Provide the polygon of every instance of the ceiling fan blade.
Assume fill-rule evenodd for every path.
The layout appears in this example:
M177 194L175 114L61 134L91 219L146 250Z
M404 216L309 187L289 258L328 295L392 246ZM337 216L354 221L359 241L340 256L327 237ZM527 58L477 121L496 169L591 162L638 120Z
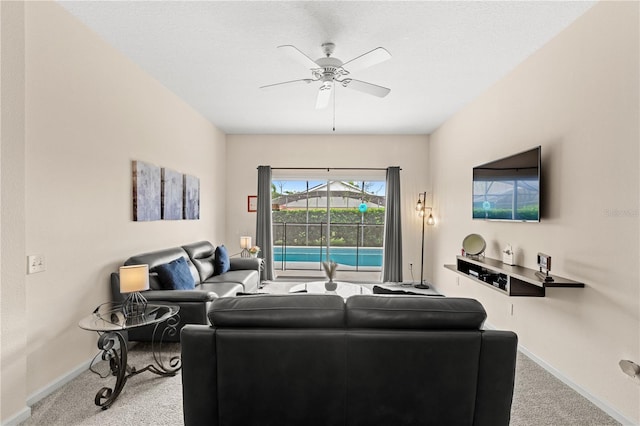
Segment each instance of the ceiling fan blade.
M385 61L391 58L391 54L385 49L380 47L374 49L348 61L342 64L342 67L347 69L350 72L360 70L377 64Z
M272 84L261 86L260 85L260 89L270 88L276 86L289 84L296 83L304 83L308 84L317 80L309 79L298 79L300 80L295 80L283 82Z
M330 100L333 87L333 82L325 82L319 89L316 102L316 109L322 109L328 106Z
M373 95L379 97L384 97L389 94L391 90L388 88L358 80L352 79L345 79L341 81L343 86L349 88Z
M277 47L280 49L291 58L304 66L309 69L315 69L320 67L314 61L301 51L292 45L282 45Z

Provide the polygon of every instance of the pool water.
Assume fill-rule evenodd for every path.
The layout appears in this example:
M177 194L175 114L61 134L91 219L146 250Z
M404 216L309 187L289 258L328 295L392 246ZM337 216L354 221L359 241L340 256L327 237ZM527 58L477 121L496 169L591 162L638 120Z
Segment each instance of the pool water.
M340 264L352 266L370 266L381 267L383 259L383 249L380 247L371 248L341 247L332 247L329 260ZM318 262L326 261L326 247L303 247L299 246L295 247L288 246L283 250L283 246L276 246L274 249L274 262L284 262Z

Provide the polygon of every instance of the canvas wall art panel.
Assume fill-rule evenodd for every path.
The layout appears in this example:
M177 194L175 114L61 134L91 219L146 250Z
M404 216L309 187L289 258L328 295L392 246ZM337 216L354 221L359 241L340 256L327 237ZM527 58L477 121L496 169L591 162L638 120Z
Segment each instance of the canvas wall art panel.
M182 174L173 170L166 168L162 168L162 218L165 220L178 220L182 219L183 209L183 179Z
M200 211L199 212L200 204L200 197L199 178L185 174L184 177L184 219L193 220L199 219Z
M133 221L152 221L161 219L161 171L160 167L145 162L133 160L132 163L132 181L133 217Z

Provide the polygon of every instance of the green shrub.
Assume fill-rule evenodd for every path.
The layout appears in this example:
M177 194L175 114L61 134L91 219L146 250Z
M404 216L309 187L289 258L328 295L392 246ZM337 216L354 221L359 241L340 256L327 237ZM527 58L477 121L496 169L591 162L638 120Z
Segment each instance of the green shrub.
M364 214L355 209L330 209L331 221L331 244L337 246L349 246L382 247L384 227L385 208L371 208ZM286 228L286 241L288 245L325 245L327 227L326 222L327 214L326 209L311 209L307 210L292 210L274 211L272 218L274 226L274 241L278 241L283 244L285 237L284 233Z

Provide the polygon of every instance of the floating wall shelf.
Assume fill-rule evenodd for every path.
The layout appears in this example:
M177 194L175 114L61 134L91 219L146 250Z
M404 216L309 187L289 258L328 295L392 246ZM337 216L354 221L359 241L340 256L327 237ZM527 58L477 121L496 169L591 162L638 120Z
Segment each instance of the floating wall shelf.
M554 281L545 281L538 276L536 270L519 266L513 266L505 264L499 260L484 257L476 258L464 256L457 256L457 265L444 265L444 267L509 296L544 297L546 287L565 288L584 288L585 284L550 274Z

